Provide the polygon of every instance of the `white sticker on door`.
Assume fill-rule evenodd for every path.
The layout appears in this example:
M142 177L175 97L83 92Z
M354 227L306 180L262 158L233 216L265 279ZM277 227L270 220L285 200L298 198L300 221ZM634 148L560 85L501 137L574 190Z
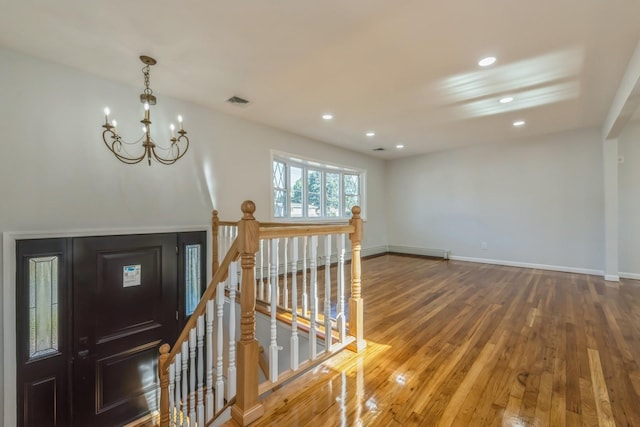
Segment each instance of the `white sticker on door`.
M123 267L123 287L130 287L137 286L141 285L141 265L131 265Z

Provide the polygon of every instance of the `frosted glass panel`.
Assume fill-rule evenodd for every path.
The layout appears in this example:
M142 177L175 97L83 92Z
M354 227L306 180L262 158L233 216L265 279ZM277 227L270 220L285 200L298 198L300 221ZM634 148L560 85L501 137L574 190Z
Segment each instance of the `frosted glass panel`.
M33 359L57 353L59 349L58 334L59 329L58 314L58 256L49 257L29 258L29 358Z
M185 264L186 302L186 306L185 308L187 316L193 313L200 299L200 270L200 252L201 248L200 244L193 244L191 245L186 245Z

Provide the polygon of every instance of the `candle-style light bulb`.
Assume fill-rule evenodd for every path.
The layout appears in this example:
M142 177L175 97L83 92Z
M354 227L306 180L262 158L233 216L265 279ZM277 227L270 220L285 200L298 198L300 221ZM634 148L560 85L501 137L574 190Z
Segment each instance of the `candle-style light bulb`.
M105 107L104 109L105 119L105 123L108 124L109 124L109 119L110 111L109 107Z
M148 102L145 102L144 104L144 108L147 112L150 108L150 106Z
M175 128L174 124L170 124L171 138L174 138L174 132Z
M146 133L147 132L147 128L148 127L144 126L142 128L143 133Z
M180 128L180 130L183 130L183 119L181 115L178 115L178 119Z
M117 121L115 119L112 121L113 129L114 132L117 136Z

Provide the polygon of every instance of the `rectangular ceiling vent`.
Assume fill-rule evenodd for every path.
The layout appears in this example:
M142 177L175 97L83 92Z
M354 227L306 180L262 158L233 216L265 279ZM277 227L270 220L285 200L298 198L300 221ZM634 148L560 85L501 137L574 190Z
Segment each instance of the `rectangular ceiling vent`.
M373 151L385 151L385 148L379 147L378 148L374 148Z
M246 100L246 99L236 96L232 96L231 98L227 99L227 102L238 106L244 106L248 105L250 101Z

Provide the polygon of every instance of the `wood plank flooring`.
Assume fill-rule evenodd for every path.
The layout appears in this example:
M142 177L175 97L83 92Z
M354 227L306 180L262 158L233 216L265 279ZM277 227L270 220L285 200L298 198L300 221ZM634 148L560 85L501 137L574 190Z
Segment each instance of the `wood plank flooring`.
M446 426L559 426L567 425L640 426L640 282L630 280L611 285L600 277L497 266L386 255L363 261L363 293L365 304L365 336L368 348L359 355L345 351L264 398L265 416L256 422L255 426L391 426L395 425Z

